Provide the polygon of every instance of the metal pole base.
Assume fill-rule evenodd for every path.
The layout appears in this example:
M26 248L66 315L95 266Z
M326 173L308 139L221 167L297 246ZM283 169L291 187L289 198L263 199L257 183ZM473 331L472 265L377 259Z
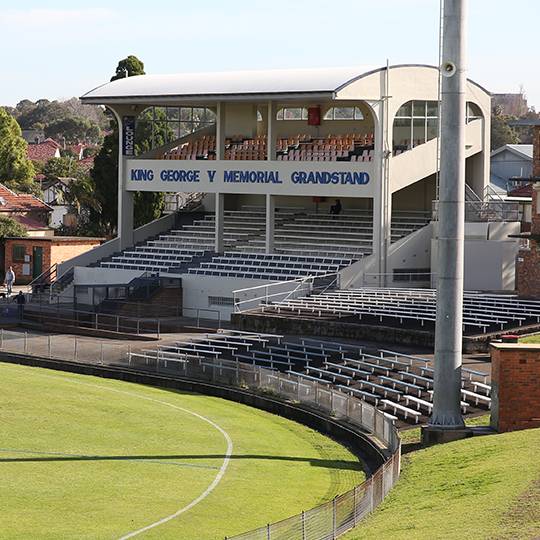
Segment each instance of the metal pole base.
M421 439L422 445L427 446L431 445L451 442L472 437L474 433L471 428L463 427L457 427L453 428L449 427L429 426L425 426L421 428Z

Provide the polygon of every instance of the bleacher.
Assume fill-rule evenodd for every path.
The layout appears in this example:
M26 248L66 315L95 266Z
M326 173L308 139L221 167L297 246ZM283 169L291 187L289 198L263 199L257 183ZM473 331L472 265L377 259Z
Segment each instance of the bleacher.
M343 135L329 135L325 137L314 137L306 135L299 135L289 138L279 138L276 142L276 153L278 161L352 161L365 162L373 160L374 150L373 134L347 134ZM266 135L251 138L236 136L225 139L225 160L267 160L267 140ZM163 155L163 159L196 160L216 160L216 137L211 135L190 141L168 151Z
M131 356L130 362L137 367L150 366L154 367L158 362L162 368L182 371L187 359L194 360L200 369L237 370L243 364L250 364L281 372L284 376L293 375L336 388L373 404L390 415L407 423L425 422L432 410L433 370L429 359L389 350L363 350L351 344L310 339L290 340L278 335L223 330L192 339L187 339L153 350L146 350ZM491 390L486 373L468 368L462 368L462 409L464 413L472 413L491 408Z
M287 317L339 319L366 324L381 324L389 326L410 327L433 330L436 318L436 291L432 289L408 289L370 288L334 290L315 295L266 304L261 308L264 313ZM466 334L479 334L504 330L530 324L540 323L540 301L520 299L513 295L470 292L464 292L463 329Z
M209 215L179 229L170 230L156 238L122 252L101 263L102 267L166 273L186 272L201 275L280 280L333 273L372 253L373 220L371 211L353 209L336 216L321 213L307 212L301 208L278 208L276 212L274 234L274 255L265 255L265 215L263 207L246 206L239 210L227 210L224 215L224 254L214 255L215 215ZM422 227L428 222L428 216L420 213L395 212L392 219L392 241L396 241Z

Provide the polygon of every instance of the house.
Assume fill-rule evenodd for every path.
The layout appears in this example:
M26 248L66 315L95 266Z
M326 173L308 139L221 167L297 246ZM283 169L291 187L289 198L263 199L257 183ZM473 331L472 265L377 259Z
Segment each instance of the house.
M530 179L532 174L533 158L533 144L507 144L491 152L490 159L491 172L490 177L491 186L503 196L510 192L525 185L530 184Z
M45 162L53 158L57 158L61 157L60 151L61 147L57 142L50 138L46 138L43 142L39 143L28 144L27 151L29 159L33 161Z
M71 182L76 179L69 177L57 177L59 178L43 179L40 184L43 192L43 198L46 203L51 206L52 210L50 225L55 228L59 227L63 225L69 225L66 222L66 217L69 213L69 206L66 202L66 192Z

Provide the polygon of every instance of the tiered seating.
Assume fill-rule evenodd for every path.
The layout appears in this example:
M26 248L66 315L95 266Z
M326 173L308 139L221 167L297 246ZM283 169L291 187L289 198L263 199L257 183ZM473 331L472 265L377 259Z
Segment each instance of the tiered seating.
M261 256L265 248L265 214L263 208L246 206L241 210L224 212L224 239L225 255L210 259L215 246L215 217L211 215L163 234L157 238L113 256L110 260L101 263L102 267L157 272L178 272L180 268L194 274L257 278L279 280L333 273L372 252L373 225L371 211L355 210L336 216L325 214L307 213L301 208L277 208L275 220L275 256ZM392 223L392 242L425 225L427 218L423 215L395 213Z
M326 137L311 137L307 135L300 135L290 138L279 138L276 142L277 159L284 161L372 161L374 153L373 134L362 135L358 134L347 134L343 135L330 135ZM267 160L267 140L266 135L251 138L236 136L226 139L225 144L225 160ZM205 136L185 143L165 153L163 159L194 159L207 160L216 159L216 136Z
M322 317L329 319L347 318L348 323L356 321L366 324L378 324L408 326L433 329L436 318L436 291L432 289L414 289L365 288L329 291L321 294L268 304L262 307L264 312L282 315L313 318ZM522 300L512 295L500 295L466 292L464 298L463 328L465 333L474 334L498 331L523 325L540 322L540 301Z
M227 252L222 256L213 257L210 262L203 262L197 267L188 269L188 273L200 275L230 277L250 279L266 279L278 281L282 281L309 276L323 276L329 274L336 273L343 268L350 265L353 261L349 259L340 258L306 257L290 255L274 255Z
M153 351L146 351L130 356L133 364L152 365L158 362L172 369L183 369L187 359L194 361L202 369L237 370L241 363L261 366L265 368L300 377L308 381L315 381L335 388L369 402L391 415L408 423L425 422L432 410L433 382L433 370L428 359L389 350L362 350L350 344L304 339L298 341L284 340L282 336L235 331L231 330L208 334L201 338L180 341ZM462 368L462 408L464 413L474 412L473 409L487 409L491 406L490 389L485 372Z

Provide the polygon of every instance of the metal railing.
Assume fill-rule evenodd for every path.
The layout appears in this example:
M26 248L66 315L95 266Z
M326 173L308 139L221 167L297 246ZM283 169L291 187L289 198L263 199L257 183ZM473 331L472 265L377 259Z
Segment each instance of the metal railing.
M382 286L392 288L414 287L425 288L426 283L435 284L437 275L436 273L428 272L390 272L388 273L363 273L361 281L358 286L363 287L380 287Z
M129 366L146 369L163 375L168 373L219 384L253 390L259 393L270 394L324 413L355 428L359 428L375 436L384 450L390 457L374 474L361 484L323 504L285 519L242 534L226 537L226 540L327 540L334 539L352 528L379 505L399 478L400 464L400 441L397 429L389 416L366 402L327 386L290 374L284 374L257 366L230 360L216 360L189 355L167 355L166 349L159 349L153 353L129 353Z
M267 304L270 302L282 302L288 300L313 294L319 294L329 290L339 288L340 284L340 273L330 273L328 274L313 276L309 276L278 282L271 282L267 284L235 290L233 292L233 300L234 312L239 312L255 308L262 304Z

